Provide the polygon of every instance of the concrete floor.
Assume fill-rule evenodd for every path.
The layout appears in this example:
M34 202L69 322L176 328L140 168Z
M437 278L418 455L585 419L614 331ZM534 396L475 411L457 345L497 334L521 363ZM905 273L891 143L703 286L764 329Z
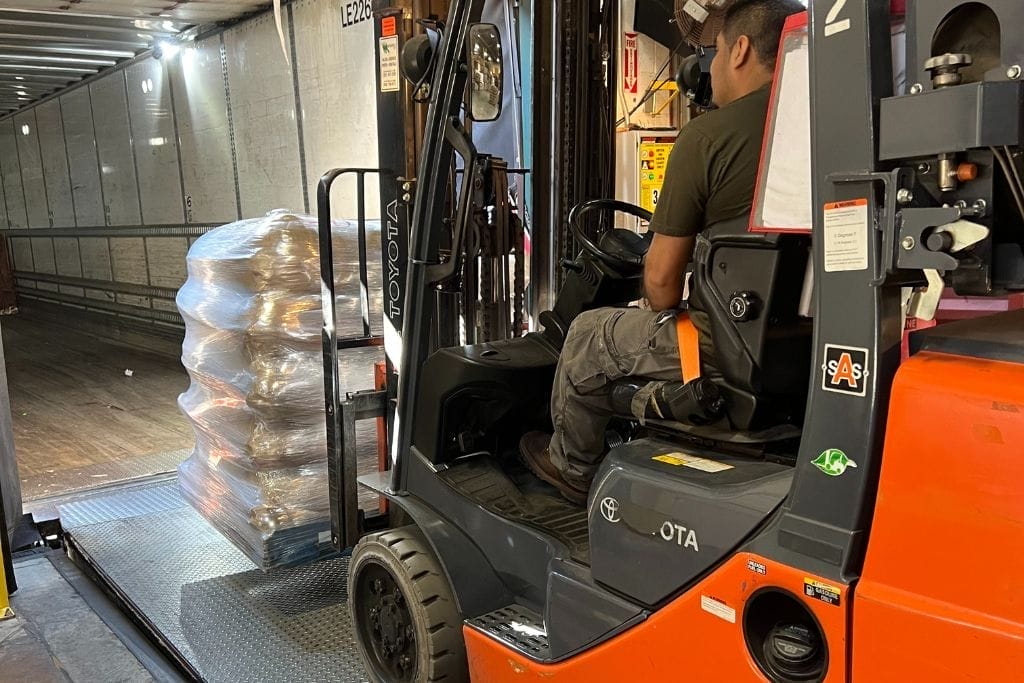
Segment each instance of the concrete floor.
M19 589L11 596L11 605L16 617L0 622L0 682L63 683L140 683L181 680L175 673L166 671L166 663L153 656L147 643L143 655L155 670L155 675L146 668L62 572L76 582L89 580L77 573L60 551L48 551L15 558L15 571ZM114 623L122 630L125 625ZM89 597L95 602L96 594Z

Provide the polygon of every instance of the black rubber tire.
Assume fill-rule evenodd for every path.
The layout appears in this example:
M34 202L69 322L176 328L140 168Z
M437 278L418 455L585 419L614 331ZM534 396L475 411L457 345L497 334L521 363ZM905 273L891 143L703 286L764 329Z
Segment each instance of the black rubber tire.
M349 605L359 651L370 679L382 683L392 683L376 665L371 645L361 637L358 580L361 573L371 566L385 569L402 592L411 617L416 639L414 673L411 680L424 683L468 683L469 677L461 618L447 578L432 550L417 526L409 526L364 536L353 549L348 574Z

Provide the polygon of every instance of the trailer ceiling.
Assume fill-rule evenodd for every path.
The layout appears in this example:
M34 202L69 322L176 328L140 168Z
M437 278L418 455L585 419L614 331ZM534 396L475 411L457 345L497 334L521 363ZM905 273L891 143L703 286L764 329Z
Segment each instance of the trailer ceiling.
M266 0L5 0L0 7L0 117L8 114L66 86L104 70L151 48L161 41L179 41L192 31L223 22L229 22L266 8L270 3Z

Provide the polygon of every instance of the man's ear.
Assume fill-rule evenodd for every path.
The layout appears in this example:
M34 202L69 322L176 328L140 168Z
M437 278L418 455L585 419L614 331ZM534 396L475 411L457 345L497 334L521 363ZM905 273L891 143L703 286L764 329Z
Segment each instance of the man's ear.
M744 66L750 61L752 53L752 49L749 37L745 35L740 35L734 42L730 52L730 61L733 69L738 69Z

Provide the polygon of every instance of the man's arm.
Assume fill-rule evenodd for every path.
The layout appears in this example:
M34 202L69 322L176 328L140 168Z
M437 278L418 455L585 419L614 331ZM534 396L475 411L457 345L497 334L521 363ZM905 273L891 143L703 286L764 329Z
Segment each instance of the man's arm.
M696 238L692 235L684 236L673 236L655 233L645 259L644 274L644 291L652 309L658 311L676 308L682 299L684 274L693 252Z

